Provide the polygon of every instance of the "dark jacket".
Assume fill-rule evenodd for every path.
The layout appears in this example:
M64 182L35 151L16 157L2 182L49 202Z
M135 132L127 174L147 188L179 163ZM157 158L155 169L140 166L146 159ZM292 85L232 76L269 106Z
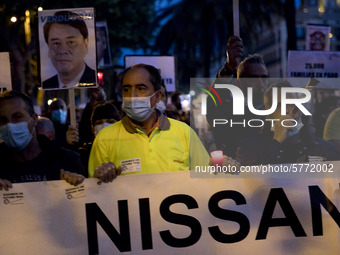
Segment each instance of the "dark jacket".
M339 156L332 144L318 137L308 134L304 127L299 133L300 139L298 143L290 143L288 138L282 144L273 139L273 133L270 131L263 131L246 137L242 139L237 150L236 160L242 165L278 164L285 163L296 163L318 161L327 161L338 160Z
M84 86L96 86L96 75L94 70L92 69L87 65L86 64L84 73L82 76L77 86L81 87ZM48 89L59 88L58 75L56 75L44 81L42 85L43 89Z
M54 180L60 180L60 169L63 169L67 171L79 173L84 175L86 172L82 164L78 153L60 147L43 135L38 135L38 141L42 151L37 157L30 161L24 162L19 162L13 157L11 149L7 147L4 143L0 144L0 160L1 164L0 171L0 179L7 179L13 183L30 182Z
M255 115L249 111L249 110L245 102L244 107L244 115L233 115L233 99L229 91L225 89L216 89L221 99L222 105L220 105L218 101L216 106L211 98L212 97L207 97L207 113L206 117L209 124L211 128L214 139L218 150L223 150L224 155L234 158L236 157L236 151L240 141L245 137L252 134L260 132L260 127L249 127L247 123L252 119L262 119L265 117ZM214 119L218 119L222 121L223 119L228 123L222 124L213 125Z

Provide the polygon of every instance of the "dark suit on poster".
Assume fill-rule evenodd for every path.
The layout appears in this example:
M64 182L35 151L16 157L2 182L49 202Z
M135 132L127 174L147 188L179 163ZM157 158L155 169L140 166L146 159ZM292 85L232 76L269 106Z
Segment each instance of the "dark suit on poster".
M86 63L85 65L85 70L80 80L79 81L80 86L78 87L83 87L80 85L84 84L84 87L93 87L96 86L96 76L95 70L91 69ZM52 89L59 88L58 75L56 75L44 81L42 85L43 89ZM85 86L85 84L93 84L91 85L87 85Z

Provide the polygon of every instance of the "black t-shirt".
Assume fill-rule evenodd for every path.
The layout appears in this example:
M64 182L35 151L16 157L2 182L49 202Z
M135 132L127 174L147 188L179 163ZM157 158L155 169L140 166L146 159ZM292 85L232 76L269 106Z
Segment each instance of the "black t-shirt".
M1 178L9 180L13 183L32 182L42 181L55 180L60 180L60 172L61 171L50 165L48 158L46 154L42 152L37 157L30 161L26 162L13 162L10 171L7 171L1 174Z
M207 97L207 113L206 117L208 122L210 126L216 143L217 149L222 150L224 155L234 158L236 157L236 152L240 141L244 138L250 135L258 133L260 131L260 127L251 127L248 125L248 121L254 119L264 119L264 117L255 115L249 111L248 107L244 103L244 115L233 115L233 99L229 91L225 89L216 89L216 90L220 96L222 104L215 105L211 97ZM220 121L215 126L215 128L213 123L214 119L218 119ZM260 126L257 121L256 124L253 123L251 124Z
M40 135L38 139L42 152L35 158L30 161L23 162L19 162L14 158L10 149L5 144L0 144L0 179L5 179L10 181L13 183L30 182L56 180L60 180L60 169L67 171L78 173L84 175L85 171L80 159L80 155L77 153L58 146L47 138L47 137Z

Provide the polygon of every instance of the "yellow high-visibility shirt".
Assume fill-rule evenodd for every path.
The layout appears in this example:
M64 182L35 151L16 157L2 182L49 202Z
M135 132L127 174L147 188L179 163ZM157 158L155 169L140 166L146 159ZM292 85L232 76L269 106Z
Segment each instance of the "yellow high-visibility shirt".
M89 161L89 177L93 177L95 169L103 163L111 162L117 166L122 166L123 174L140 174L165 172L194 169L196 165L205 166L209 166L209 155L195 132L185 123L161 115L159 121L158 128L157 126L148 137L139 127L133 126L128 117L124 117L122 120L103 129L99 132L94 141L91 151Z
M330 114L326 121L324 129L323 138L328 141L333 140L340 140L340 134L339 130L340 126L340 108L336 108L338 109L333 110Z

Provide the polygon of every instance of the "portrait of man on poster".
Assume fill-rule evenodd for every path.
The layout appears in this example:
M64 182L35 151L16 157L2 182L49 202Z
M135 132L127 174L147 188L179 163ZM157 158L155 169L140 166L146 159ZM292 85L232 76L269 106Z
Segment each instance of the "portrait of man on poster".
M317 51L329 51L330 49L330 40L329 35L331 31L331 27L329 26L311 25L307 25L306 30L306 50Z
M95 41L93 36L89 37L91 31L94 35L94 24L90 32L86 22L94 23L94 16L88 15L88 12L64 10L59 10L50 15L40 15L39 21L44 23L42 27L44 41L48 47L48 57L50 62L48 66L54 68L54 75L49 75L44 64L44 60L41 60L41 77L43 89L63 89L77 87L92 87L96 86L96 62L95 42L91 43L95 45L91 49L92 57L88 57L90 50L90 40ZM41 53L41 59L46 56Z
M99 68L103 68L112 66L111 55L109 39L107 24L106 22L96 22L96 43L97 49L96 47L97 53L97 63Z

